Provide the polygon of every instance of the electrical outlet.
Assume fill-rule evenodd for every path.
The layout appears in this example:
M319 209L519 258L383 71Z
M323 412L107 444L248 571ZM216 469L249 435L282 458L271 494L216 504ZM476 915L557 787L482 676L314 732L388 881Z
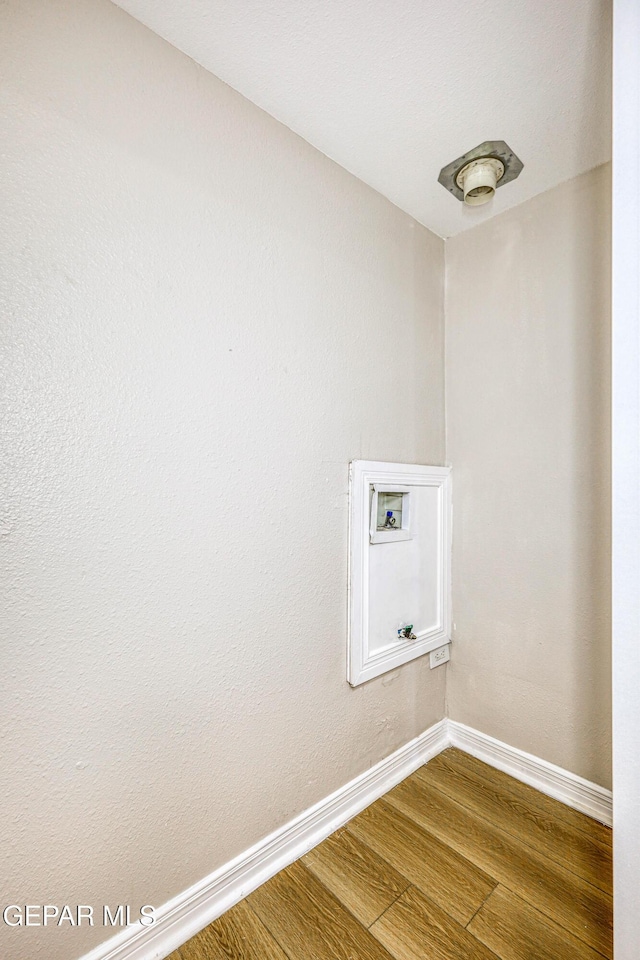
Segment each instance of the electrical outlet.
M450 660L450 644L446 644L430 652L430 668L432 669Z

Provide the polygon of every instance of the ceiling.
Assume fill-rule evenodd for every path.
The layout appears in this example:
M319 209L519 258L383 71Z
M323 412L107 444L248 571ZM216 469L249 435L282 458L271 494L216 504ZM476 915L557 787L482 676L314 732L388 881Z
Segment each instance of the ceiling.
M394 0L119 0L117 4L442 237L448 237L610 159L611 45L611 0ZM519 179L499 189L493 201L482 207L466 208L436 182L440 168L485 140L505 140L525 164Z

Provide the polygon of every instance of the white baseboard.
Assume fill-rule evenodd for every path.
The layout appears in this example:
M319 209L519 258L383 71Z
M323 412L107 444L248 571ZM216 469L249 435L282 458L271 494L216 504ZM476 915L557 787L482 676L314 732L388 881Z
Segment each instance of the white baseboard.
M137 925L124 929L85 955L80 960L161 960L276 873L297 859L449 745L447 721L442 720L382 761L306 811L212 874L183 892L156 911L157 922L151 926Z
M456 721L447 720L447 732L449 745L454 746L571 807L607 825L612 826L612 792L553 764L520 750Z
M137 925L124 929L84 956L80 960L161 960L276 873L297 859L425 763L450 746L454 746L550 796L608 825L612 823L612 793L565 770L460 723L444 719L422 734L213 873L174 898L156 911L157 922L152 926Z

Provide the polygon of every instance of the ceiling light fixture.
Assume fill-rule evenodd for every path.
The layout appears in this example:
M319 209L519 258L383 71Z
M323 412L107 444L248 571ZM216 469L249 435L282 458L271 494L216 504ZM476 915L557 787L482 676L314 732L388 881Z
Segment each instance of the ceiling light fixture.
M486 141L464 155L451 162L440 171L438 181L459 200L470 206L480 205L489 201L494 195L497 188L517 178L523 168L523 163L504 141Z

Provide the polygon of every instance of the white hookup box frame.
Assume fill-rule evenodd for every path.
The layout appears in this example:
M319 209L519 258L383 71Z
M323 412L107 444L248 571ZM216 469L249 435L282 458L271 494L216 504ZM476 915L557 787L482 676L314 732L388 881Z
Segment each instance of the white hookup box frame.
M425 654L451 640L451 540L452 506L450 467L354 460L350 465L349 589L348 683L356 686ZM376 527L377 494L381 491L402 493L410 513L403 508L403 535L380 536L381 527ZM412 640L398 632L411 623L415 636Z

